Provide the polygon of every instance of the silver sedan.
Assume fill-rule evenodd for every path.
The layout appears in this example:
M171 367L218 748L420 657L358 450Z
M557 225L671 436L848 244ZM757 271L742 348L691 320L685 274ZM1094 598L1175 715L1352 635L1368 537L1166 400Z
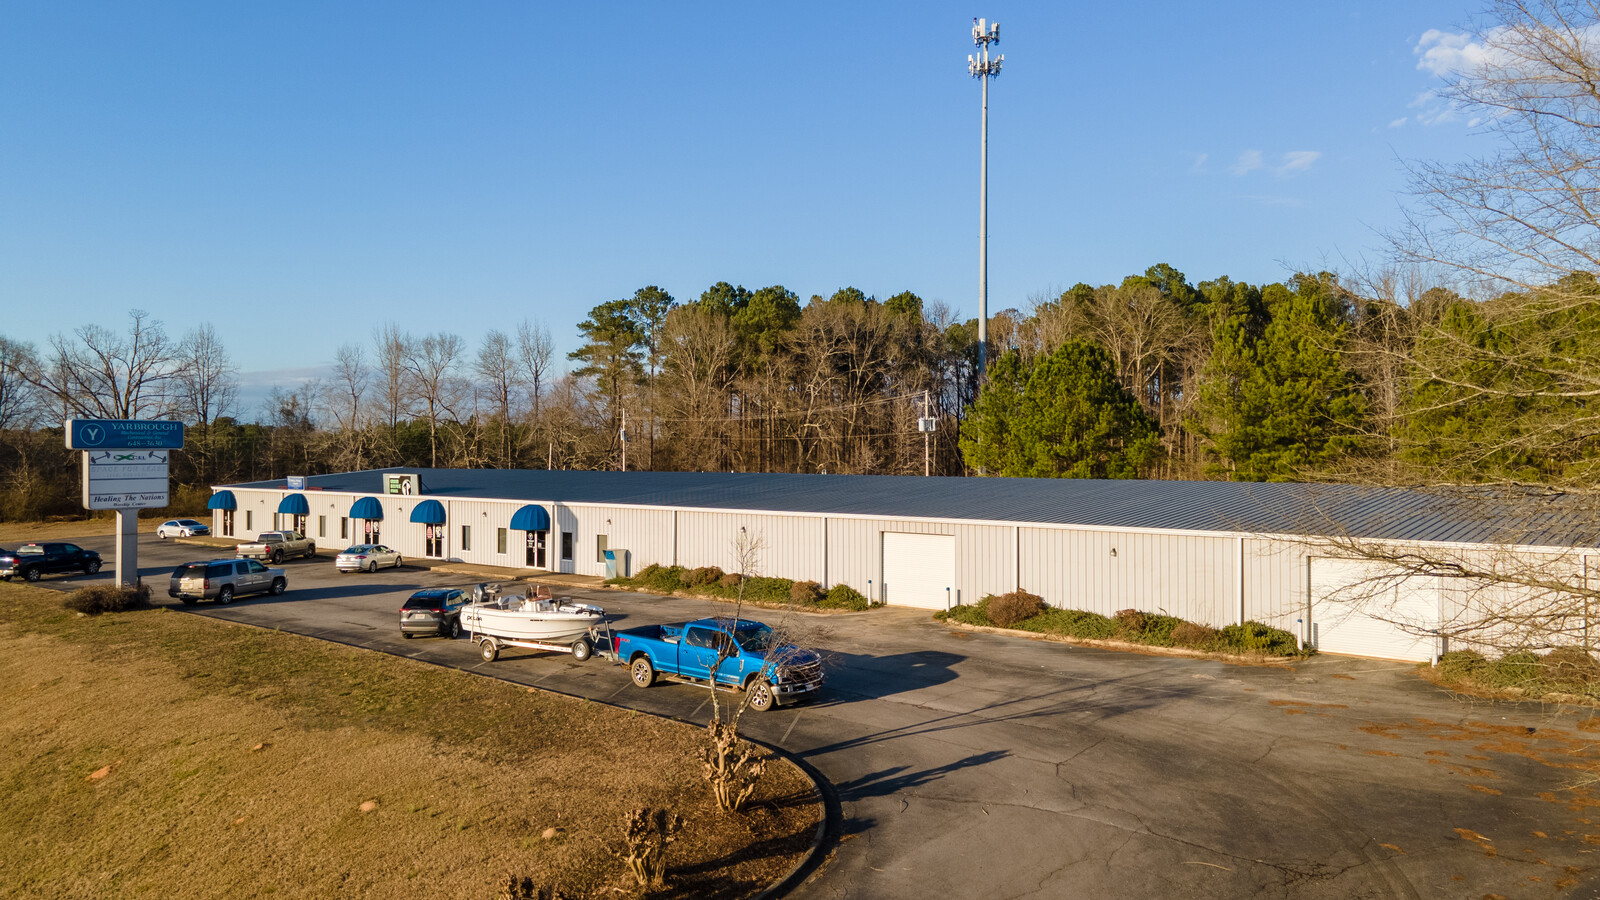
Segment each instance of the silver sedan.
M381 544L362 544L353 546L338 554L335 559L336 569L341 572L362 571L374 572L381 567L400 567L403 561L399 552Z

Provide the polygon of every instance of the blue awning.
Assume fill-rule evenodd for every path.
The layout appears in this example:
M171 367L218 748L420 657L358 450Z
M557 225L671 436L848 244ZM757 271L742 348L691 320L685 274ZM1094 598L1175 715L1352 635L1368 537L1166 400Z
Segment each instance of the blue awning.
M550 531L550 518L544 507L537 505L527 505L520 508L511 519L510 528L514 530L533 531Z
M278 508L278 513L299 516L306 516L310 514L308 502L303 495L297 493L285 496L281 501Z
M372 520L383 520L383 509L381 503L374 497L363 497L355 502L350 509L349 518Z
M410 521L414 523L434 525L446 523L446 512L444 506L438 500L424 500L415 506L410 515Z
M234 494L228 490L222 490L214 493L209 499L207 505L207 509L231 511L238 509Z

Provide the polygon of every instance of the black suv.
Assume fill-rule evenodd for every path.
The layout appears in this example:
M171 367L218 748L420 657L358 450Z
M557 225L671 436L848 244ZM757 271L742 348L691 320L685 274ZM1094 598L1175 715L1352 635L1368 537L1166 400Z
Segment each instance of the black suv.
M43 575L64 572L83 572L89 574L97 573L103 564L97 552L81 548L74 544L61 542L27 543L8 553L0 554L0 579L8 580L17 575L30 582L37 582Z

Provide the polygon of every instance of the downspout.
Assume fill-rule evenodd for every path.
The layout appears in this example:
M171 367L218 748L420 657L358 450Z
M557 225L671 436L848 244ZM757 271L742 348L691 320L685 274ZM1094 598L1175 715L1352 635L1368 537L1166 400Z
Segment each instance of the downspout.
M1237 585L1237 619L1236 624L1242 626L1245 621L1245 601L1246 597L1245 584L1245 540L1242 536L1236 539L1238 548Z

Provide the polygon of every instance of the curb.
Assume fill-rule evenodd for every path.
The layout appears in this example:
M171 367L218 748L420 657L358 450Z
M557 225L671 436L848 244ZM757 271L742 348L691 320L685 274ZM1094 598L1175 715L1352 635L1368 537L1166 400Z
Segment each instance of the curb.
M1310 656L1253 656L1217 653L1186 648L1157 646L1105 639L1090 639L1026 630L976 625L961 622L935 620L936 625L983 633L1055 642L1098 649L1146 655L1197 659L1239 664L1285 666L1308 660Z
M744 740L761 747L794 767L811 783L824 809L810 846L792 868L759 892L751 896L750 900L774 900L792 890L819 868L825 856L822 852L824 845L837 846L843 830L842 810L835 787L812 766L785 750L762 741L742 736ZM686 719L653 713L605 700L593 699L540 686L524 684L458 665L408 656L354 643L292 632L300 637L385 655L493 680L533 692L539 692L646 716L694 728L698 725ZM264 631L280 631L265 626L206 616L212 621ZM156 606L195 615L200 613L181 608Z

